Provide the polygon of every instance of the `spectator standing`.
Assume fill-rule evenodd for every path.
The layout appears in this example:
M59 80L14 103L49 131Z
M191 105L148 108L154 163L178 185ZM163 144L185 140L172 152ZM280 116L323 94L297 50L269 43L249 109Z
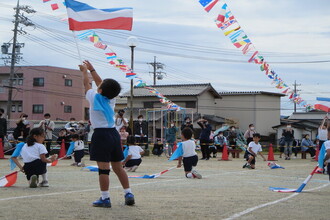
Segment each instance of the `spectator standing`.
M305 134L303 138L301 144L301 150L302 152L306 152L310 153L311 157L314 158L315 154L314 144L313 143L310 139L308 134Z
M222 152L224 145L228 145L227 142L227 140L223 133L224 132L219 132L214 138L214 144L216 145L217 149L217 151Z
M47 114L44 114L44 120L40 121L38 127L42 128L45 132L45 139L47 152L46 157L48 157L51 150L50 150L52 139L52 134L55 128L55 124L54 122L50 120L51 115L49 113L45 113Z
M329 117L325 116L319 128L318 129L318 133L319 144L318 146L320 151L321 149L321 148L324 142L328 140L328 133L329 123L328 118Z
M168 155L171 156L172 154L174 142L176 141L176 133L178 130L178 129L175 125L173 121L171 121L170 125L167 129L166 127L166 131L165 135L166 141L168 145Z
M125 126L127 129L128 125L128 119L126 118L124 118L125 111L122 109L120 110L119 110L116 116L115 121L115 127L118 132L120 131L121 127Z
M249 127L244 134L244 138L245 138L247 142L247 146L252 140L253 142L253 134L257 133L256 132L255 130L255 126L252 124L250 124Z
M289 124L288 124L286 129L283 131L282 136L284 136L285 144L285 148L284 153L286 157L285 156L285 160L290 160L290 157L292 153L292 147L294 139L294 130L293 130L291 125Z
M24 113L23 112L20 116L20 119L16 122L17 126L14 130L13 134L15 139L21 141L25 142L28 135L29 135L30 129L30 124L28 120L27 119L28 115Z
M181 131L186 128L188 127L189 128L193 131L194 131L192 122L190 118L191 117L185 117L184 122L181 126Z
M2 140L3 142L4 140L4 139L7 135L7 121L4 117L3 114L4 116L4 109L0 108L0 137Z
M209 160L210 156L209 145L210 141L209 136L210 138L211 130L212 130L211 126L206 119L199 119L197 123L201 128L202 130L200 134L200 142L202 154L202 156L201 160Z
M236 144L237 135L236 131L236 127L235 126L231 126L228 134L228 138L227 138L229 143L229 147L234 148L235 148Z
M138 121L134 122L133 130L136 143L142 145L140 144L144 143L142 144L147 143L148 126L146 121L143 119L143 115L139 115L138 117Z
M79 138L79 139L84 141L85 139L85 131L86 127L85 126L84 121L80 120L82 121L79 121L77 125L77 129L76 134L78 134Z
M76 120L74 117L70 118L70 121L63 127L68 130L68 131L73 129L76 130L78 126L77 122L76 124Z

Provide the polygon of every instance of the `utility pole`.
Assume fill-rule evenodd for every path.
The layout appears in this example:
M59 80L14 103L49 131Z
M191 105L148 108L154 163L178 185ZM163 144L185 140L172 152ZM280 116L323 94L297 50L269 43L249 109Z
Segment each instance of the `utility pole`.
M13 43L6 43L2 45L1 50L2 48L2 53L7 54L11 56L11 62L9 78L8 93L7 112L7 116L9 120L11 116L12 97L13 83L15 71L15 64L19 61L20 57L19 58L20 52L20 48L24 47L24 44L17 43L17 33L26 34L25 30L19 29L19 24L21 23L25 25L26 26L33 26L33 24L29 19L25 17L23 13L21 14L20 12L21 10L27 13L35 13L36 11L32 9L28 6L20 6L19 1L20 0L18 0L16 8L13 8L16 10L14 24L14 28L13 33L14 31ZM8 54L8 49L12 44L12 50L11 55L9 52Z
M153 67L153 72L148 72L153 74L153 85L156 85L156 80L162 80L164 77L163 73L164 74L166 75L166 73L161 71L159 71L157 73L158 68L159 69L163 70L165 65L163 63L157 62L156 61L156 56L154 56L154 62L152 63L147 63Z
M297 86L301 86L301 84L297 84L296 81L296 79L293 85L294 87L294 94L297 94L298 91L302 91L301 90L297 90ZM294 113L296 113L296 105L297 105L295 101L294 103Z

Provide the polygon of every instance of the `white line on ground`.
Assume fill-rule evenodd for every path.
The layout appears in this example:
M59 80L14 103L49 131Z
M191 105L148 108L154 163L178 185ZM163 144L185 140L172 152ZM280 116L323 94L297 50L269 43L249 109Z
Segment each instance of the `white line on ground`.
M299 195L301 193L295 193L287 197L281 199L266 203L250 208L247 209L241 212L235 214L225 219L226 220L232 220L240 217L251 212L264 207L271 205L277 204L277 203L285 201L290 199L294 197ZM317 187L305 191L312 191L320 189L326 187L330 185L330 183Z
M10 200L21 199L37 197L49 196L53 196L70 193L78 193L83 192L96 191L100 189L84 189L86 190L81 190L71 191L61 192L44 194L32 195L24 196L12 197L4 198L0 199L0 201L6 201ZM161 183L165 182L169 182L178 181L178 179L169 179L171 180L153 181L141 183L131 184L129 185L133 186L137 186L151 184ZM216 174L212 174L204 177L207 177L205 178L212 176L223 175L235 173L236 174L248 172L249 171L240 171L238 172L228 172ZM110 189L121 188L121 185L117 186L110 187Z

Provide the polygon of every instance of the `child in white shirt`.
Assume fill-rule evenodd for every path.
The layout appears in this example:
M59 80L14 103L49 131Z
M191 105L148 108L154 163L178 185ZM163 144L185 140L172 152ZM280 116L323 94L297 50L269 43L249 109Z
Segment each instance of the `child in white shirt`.
M74 143L74 157L75 163L71 164L73 166L84 167L85 165L81 161L84 156L84 143L83 141L79 139L79 135L77 134L73 134L71 137L71 138Z
M183 154L182 156L178 158L178 164L177 166L178 168L182 166L182 160L183 162L185 174L187 178L196 178L201 179L202 175L200 174L195 170L192 169L197 166L198 161L198 157L196 151L195 152L196 146L195 142L191 139L192 137L193 132L190 128L186 128L182 130L181 135L182 141L183 139L182 146Z
M253 141L250 142L248 146L246 157L247 162L244 166L243 164L243 168L248 168L255 169L255 164L256 160L255 159L257 156L258 153L266 162L266 159L261 152L262 152L262 148L259 142L261 138L260 134L258 133L254 133L253 136Z
M144 153L144 150L139 146L135 145L135 137L131 135L127 137L127 147L129 148L128 151L128 155L123 162L123 165L126 171L131 172L135 172L141 163L142 162L141 155L145 154Z
M27 138L27 142L22 148L20 154L23 159L24 165L23 167L16 157L12 157L12 159L22 172L26 174L27 179L29 183L30 188L36 188L38 184L39 175L41 175L43 180L39 184L40 187L49 187L47 176L47 168L46 170L47 163L51 163L57 159L57 154L52 155L48 160L45 155L48 153L45 146L42 144L45 139L45 131L41 128L33 128Z

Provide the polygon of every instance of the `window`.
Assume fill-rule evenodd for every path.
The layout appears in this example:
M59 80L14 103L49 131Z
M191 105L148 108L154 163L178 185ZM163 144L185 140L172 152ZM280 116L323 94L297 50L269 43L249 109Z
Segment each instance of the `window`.
M72 113L72 106L66 105L64 107L64 113Z
M144 103L144 108L153 108L154 106L154 102L144 102L143 105Z
M38 86L43 87L44 85L44 78L33 78L33 86Z
M72 80L70 79L65 79L65 86L68 86L72 87Z
M12 105L11 110L11 112L16 112L16 105Z
M186 108L196 108L196 102L194 101L187 101L185 102Z
M20 112L22 112L22 105L18 105L17 111Z
M33 105L33 111L32 112L36 114L40 114L44 112L44 106L42 105Z

